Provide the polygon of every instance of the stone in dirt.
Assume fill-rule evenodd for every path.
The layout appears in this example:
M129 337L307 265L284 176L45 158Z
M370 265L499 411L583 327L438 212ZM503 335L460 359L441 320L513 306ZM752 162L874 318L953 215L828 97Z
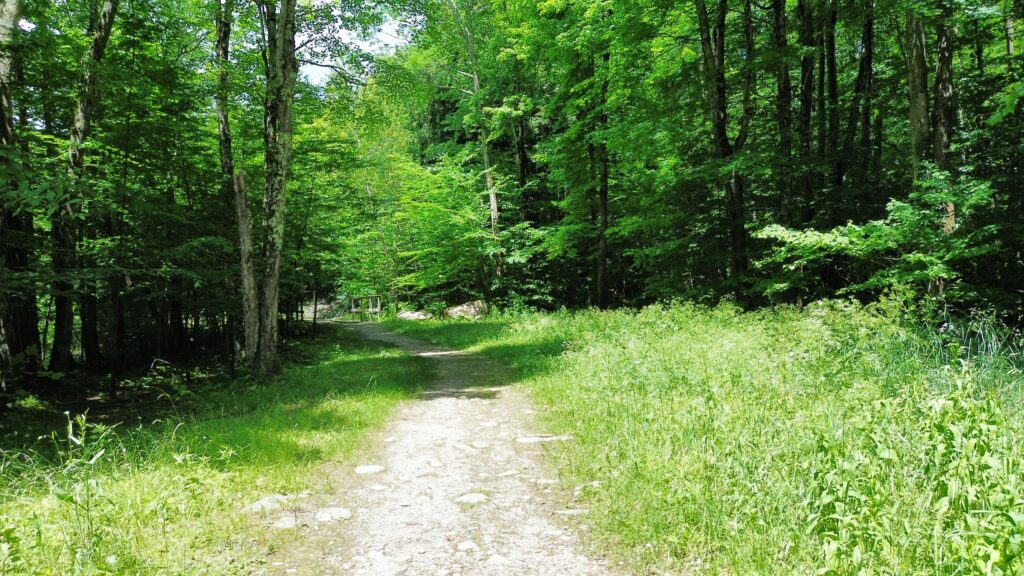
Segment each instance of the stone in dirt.
M385 467L378 465L364 465L358 466L355 470L356 474L361 475L369 475L378 473L383 471Z
M456 546L459 551L466 552L479 551L479 546L474 542L470 540L465 541L461 542Z
M480 493L468 493L455 498L455 502L463 504L479 504L484 502L489 498L485 495Z
M532 435L530 436L521 436L516 439L517 443L527 444L551 442L564 441L572 440L572 437L568 435Z
M288 516L278 519L272 526L273 528L278 529L291 529L297 527L297 519L293 516Z
M277 510L283 507L290 499L290 497L280 494L273 494L262 498L246 507L246 511L253 513L259 513Z
M328 507L316 511L314 517L317 522L326 523L333 522L339 520L345 520L351 518L352 514L349 510L341 507Z
M589 510L585 508L571 508L558 511L555 513L564 516L578 516L586 514Z
M446 308L444 312L444 317L452 319L467 319L476 320L481 318L487 314L489 310L488 304L480 300L470 302Z
M401 320L421 321L430 320L434 318L433 314L423 311L402 311L398 313L397 318Z

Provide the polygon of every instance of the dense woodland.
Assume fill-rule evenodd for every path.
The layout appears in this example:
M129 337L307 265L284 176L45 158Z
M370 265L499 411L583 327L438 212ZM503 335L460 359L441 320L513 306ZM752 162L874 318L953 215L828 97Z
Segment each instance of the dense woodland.
M278 370L278 342L305 305L379 292L392 307L430 309L481 297L502 310L632 307L673 300L799 305L830 296L872 298L893 288L938 300L952 310L986 309L1012 320L1023 311L1024 116L1015 110L1024 89L1024 3L1020 0L715 0L428 0L417 2L250 0L3 0L0 11L0 129L4 178L0 242L0 354L5 390L38 386L78 373L106 376L115 384L139 365L203 353L268 374Z

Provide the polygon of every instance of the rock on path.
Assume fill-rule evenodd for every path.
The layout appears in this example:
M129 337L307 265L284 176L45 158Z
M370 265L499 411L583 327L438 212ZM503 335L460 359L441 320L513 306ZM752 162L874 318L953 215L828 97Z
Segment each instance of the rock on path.
M585 546L567 524L579 520L580 509L546 480L542 458L548 442L572 439L537 435L532 426L529 401L510 384L508 371L481 357L442 348L392 333L375 324L359 324L353 328L365 338L396 344L411 353L436 359L439 375L437 385L424 393L421 399L401 405L366 466L374 466L372 474L349 466L340 502L352 516L335 525L338 534L310 534L325 542L315 545L319 557L307 564L293 552L286 562L270 563L281 568L300 566L300 573L358 576L600 576L612 574L606 563Z

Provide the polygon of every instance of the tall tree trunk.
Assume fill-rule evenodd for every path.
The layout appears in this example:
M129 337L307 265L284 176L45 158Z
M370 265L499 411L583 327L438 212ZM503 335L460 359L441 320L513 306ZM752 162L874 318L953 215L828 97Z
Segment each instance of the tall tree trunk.
M476 38L464 14L454 0L447 0L447 4L463 37L467 56L471 69L466 75L472 80L472 97L476 99L481 155L484 167L484 173L489 202L492 234L497 238L499 227L499 205L490 156L489 133L483 114L483 102L479 100L481 88L479 59L476 47ZM497 269L501 269L500 263Z
M791 227L796 221L796 203L792 188L792 150L793 146L792 127L792 84L788 59L788 30L786 8L786 0L773 0L773 40L776 62L776 118L779 137L779 163L777 175L777 184L780 197L780 223Z
M1015 40L1016 30L1014 8L1015 0L1004 0L1004 15L1005 37L1005 42L1007 55L1012 58L1016 53Z
M817 31L815 41L818 48L817 75L817 104L816 108L817 130L817 152L820 159L824 159L827 154L828 117L827 119L828 105L826 99L826 60L824 46L823 26ZM822 167L817 168L820 172Z
M256 266L253 248L253 221L243 174L234 172L234 156L231 150L231 126L228 114L228 102L230 83L229 71L230 58L231 20L233 16L234 0L218 0L216 55L218 69L217 74L217 88L215 96L217 109L217 125L220 141L220 196L227 202L233 203L239 229L239 255L241 259L242 294L242 329L244 333L246 362L252 367L259 344L259 297L256 286Z
M936 51L935 91L935 101L933 115L933 159L937 168L946 171L950 170L950 161L949 154L955 117L953 85L954 33L952 24L953 10L949 4L943 4L941 15L936 25L937 46ZM942 229L947 233L951 233L956 227L956 206L952 203L947 203Z
M745 143L751 108L753 66L748 66L744 90L744 115L737 140L738 146L734 147L728 136L728 112L727 89L724 64L725 28L728 5L727 0L719 0L713 27L705 0L695 0L702 47L703 67L709 99L709 110L712 128L712 137L716 157L724 161L730 159L736 150ZM732 277L737 278L744 276L748 266L748 257L746 252L745 199L745 184L743 176L734 171L725 184L726 207L730 242ZM751 48L753 36L749 0L744 3L744 32L748 49ZM752 53L748 52L747 57L752 59Z
M11 87L14 57L14 37L20 17L20 4L18 0L3 0L0 4L0 143L3 147L6 167L11 173L16 173L15 157L17 153L17 144L15 140L14 112ZM0 391L6 390L6 377L14 367L14 358L17 353L16 349L12 350L12 337L15 330L11 316L10 304L11 296L16 293L15 287L0 285ZM10 245L9 230L14 210L6 205L7 194L3 192L0 196L0 242L4 246L0 253L0 271L4 271L4 278L10 277L6 272L9 265L8 251L6 247ZM16 182L6 182L5 186L15 187Z
M81 343L83 363L86 369L93 373L98 372L102 366L98 326L98 304L95 292L95 284L92 280L82 283L79 299L79 310L81 333Z
M866 152L870 144L870 98L873 76L873 55L874 19L872 2L868 0L866 4L866 13L861 36L861 52L858 72L855 83L853 97L850 105L848 122L844 139L843 150L837 161L835 180L837 184L841 184L846 174L848 160ZM854 150L855 146L857 130L863 124L862 132L861 150ZM864 141L865 133L868 141Z
M800 197L801 201L800 224L804 224L811 215L811 207L814 184L813 172L810 167L813 161L811 153L812 141L812 131L811 126L814 102L815 72L815 28L813 10L809 4L809 0L798 0L797 11L799 22L799 35L798 39L801 49L801 67L799 97L799 110L797 134L801 171L800 184Z
M974 18L972 21L972 34L974 45L974 53L976 70L979 75L984 77L986 66L984 54L984 49L987 38L978 19Z
M870 166L872 133L872 115L874 103L874 48L875 44L874 21L874 5L870 0L867 4L868 13L867 13L862 42L864 54L864 63L866 78L861 107L860 133L859 166L862 179L867 179Z
M0 4L0 143L9 180L1 185L14 189L20 184L16 180L28 165L29 151L28 141L17 138L18 130L27 131L29 122L27 110L23 104L19 106L17 129L15 125L12 88L13 81L25 85L23 53L16 41L21 9L20 0L3 0ZM7 373L17 364L21 370L32 371L39 367L40 361L38 314L35 286L16 282L12 285L0 286L0 369ZM18 210L13 206L7 206L0 200L0 266L8 280L18 275L24 279L32 265L35 240L32 209ZM0 387L4 378L0 375Z
M124 367L125 338L126 334L125 325L125 312L123 292L127 283L125 274L121 271L111 275L109 279L109 296L112 309L111 343L109 366L111 377L111 384L115 386L121 377ZM109 213L105 218L106 233L108 237L124 236L118 229L120 222L116 224L113 216ZM122 239L119 243L119 251L123 252ZM124 163L127 168L127 156Z
M39 320L36 287L33 283L21 286L7 301L9 316L9 341L10 349L25 371L35 371L41 364L39 334ZM35 258L35 246L34 215L31 209L16 211L3 210L0 206L0 217L7 216L8 237L2 243L6 249L6 267L13 272L27 274L32 268ZM16 138L18 132L27 133L30 128L29 112L23 101L18 108L18 128L10 133L18 146L16 154L20 154L19 163L24 171L30 167L30 149L28 140ZM13 53L14 78L17 85L25 86L24 50L12 45ZM5 71L3 75L8 79L10 72ZM5 116L14 111L6 110Z
M279 331L278 321L280 265L284 244L285 190L292 153L292 112L298 66L295 39L295 0L282 0L278 3L261 1L259 5L266 35L265 59L266 92L264 110L264 148L265 182L262 230L263 234L262 254L263 268L260 306L260 334L256 361L254 366L257 376L266 376L279 371L278 339Z
M912 171L915 181L919 175L921 161L925 153L930 135L928 100L928 77L925 32L921 17L912 11L908 11L907 18L906 42L909 98L909 117Z
M218 66L218 79L215 97L219 132L221 176L221 199L235 205L239 240L239 248L245 361L252 365L256 358L259 340L259 312L252 232L252 218L242 173L236 174L233 162L232 139L229 115L229 98L230 88L229 65L230 37L234 6L234 0L218 0L218 11L215 54Z
M826 4L824 20L823 45L825 61L828 104L828 132L826 140L826 153L832 166L832 184L836 186L841 185L841 175L835 167L839 153L839 100L838 77L836 54L836 30L837 14L834 0L825 0Z
M596 253L596 306L601 309L606 309L609 304L608 245L607 234L609 224L609 152L606 134L600 137L596 147L596 152L598 167L598 216L597 220L598 242ZM603 56L604 67L601 71L603 77L601 82L598 121L599 129L606 133L609 123L609 117L607 108L610 68L610 52L606 51Z
M71 192L63 198L54 214L52 225L54 244L53 264L56 279L53 284L55 304L54 339L49 368L53 372L65 372L75 367L71 349L73 334L73 300L72 287L68 277L75 269L77 258L73 205L70 201L77 187L84 160L84 145L88 135L92 113L97 100L97 68L103 57L111 33L119 0L103 0L102 5L91 13L88 34L91 38L90 46L83 58L80 84L68 152L67 170Z

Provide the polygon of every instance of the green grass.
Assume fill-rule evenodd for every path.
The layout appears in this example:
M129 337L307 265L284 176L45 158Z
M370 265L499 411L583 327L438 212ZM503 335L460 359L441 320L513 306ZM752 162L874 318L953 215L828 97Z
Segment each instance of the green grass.
M659 568L696 574L1024 574L1022 531L1024 524L1024 457L1019 361L1015 337L989 329L914 328L903 323L890 304L869 309L831 302L800 311L785 308L745 314L728 305L714 309L689 306L647 309L640 312L591 312L490 319L475 323L395 323L398 330L451 346L471 349L514 365L544 411L550 431L574 436L556 455L566 485L583 487L596 537L638 569Z
M73 418L53 437L62 445L60 450L0 452L0 574L79 575L225 575L250 573L273 548L287 543L288 535L272 533L243 510L245 505L271 493L295 493L308 489L329 489L328 480L320 474L325 465L352 453L369 431L382 424L397 401L409 397L433 375L430 363L392 348L364 342L337 327L327 326L315 341L303 344L304 362L289 364L280 377L268 384L239 383L198 393L186 405L146 426L92 424L84 417Z

